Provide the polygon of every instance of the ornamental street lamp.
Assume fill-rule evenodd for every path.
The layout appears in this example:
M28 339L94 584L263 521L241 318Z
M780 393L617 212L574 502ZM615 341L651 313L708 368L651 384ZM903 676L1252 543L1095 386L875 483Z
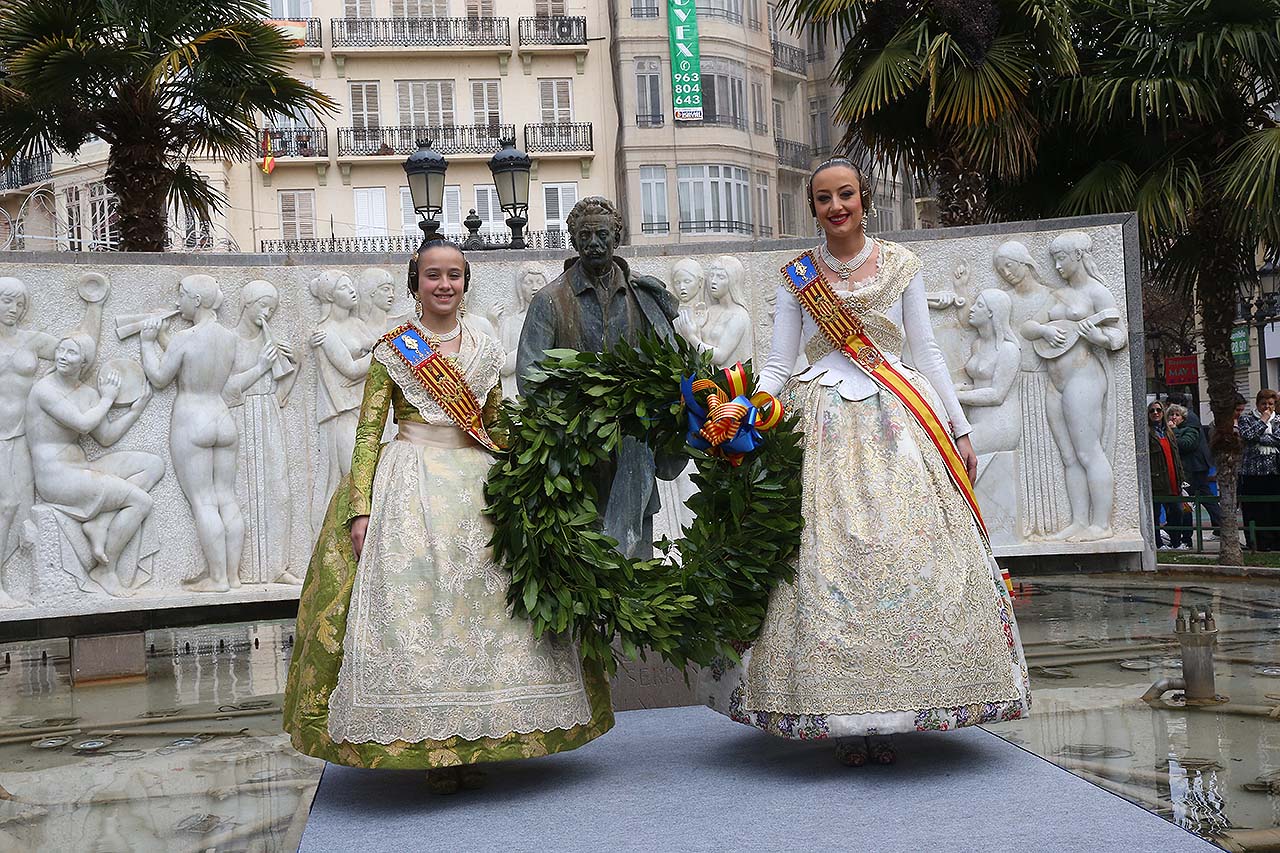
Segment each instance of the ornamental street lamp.
M488 166L492 174L498 195L501 209L507 214L506 223L513 234L508 248L521 249L526 247L523 231L528 222L527 217L529 198L529 187L532 162L528 155L515 147L515 139L502 139L502 148L490 159Z
M419 149L404 162L403 167L407 177L414 210L423 218L419 225L424 233L424 240L438 238L440 224L438 220L443 208L445 179L448 163L443 155L431 148L432 140L418 140Z

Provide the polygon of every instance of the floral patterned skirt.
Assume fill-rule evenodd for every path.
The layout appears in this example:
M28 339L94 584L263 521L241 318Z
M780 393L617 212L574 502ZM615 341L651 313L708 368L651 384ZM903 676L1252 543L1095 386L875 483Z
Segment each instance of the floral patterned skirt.
M801 413L805 444L802 508L805 523L794 582L774 589L760 636L736 666L725 661L704 670L702 686L710 708L781 737L803 739L947 729L1025 716L1030 706L1026 665L1010 601L996 564L929 437L895 396L884 393L852 403L819 381L791 381L782 395L788 410ZM904 368L909 379L942 411L926 379Z
M285 695L284 724L297 750L347 766L402 769L440 767L539 756L576 748L608 731L613 725L609 685L599 666L579 662L573 647L533 638L530 624L507 616L505 574L492 560L488 542L493 530L483 515L483 481L491 459L477 447L420 447L398 440L384 446L375 479L371 520L362 561L355 562L346 521L350 514L346 476L333 495L301 592L294 650Z

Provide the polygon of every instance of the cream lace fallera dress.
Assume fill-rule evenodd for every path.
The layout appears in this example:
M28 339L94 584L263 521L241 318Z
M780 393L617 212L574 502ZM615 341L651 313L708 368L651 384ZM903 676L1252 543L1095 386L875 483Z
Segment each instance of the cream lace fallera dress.
M798 414L805 434L802 507L805 523L794 582L774 589L761 635L736 667L723 660L704 671L702 686L710 708L781 737L804 739L946 729L1021 717L1030 709L1026 667L1010 600L994 560L964 500L950 480L940 454L907 409L829 345L788 289L779 287L773 351L759 388L778 395L790 413ZM837 295L859 315L877 345L960 436L970 431L930 327L919 260L902 246L881 242L876 275ZM803 345L811 367L791 378ZM900 361L905 342L915 357Z
M492 739L509 735L572 729L592 721L592 711L577 650L572 643L534 637L530 622L510 618L505 600L509 577L493 559L489 543L493 529L484 514L483 485L493 458L456 426L426 392L387 342L376 346L373 357L421 419L400 417L398 437L383 447L373 477L369 528L352 590L340 672L328 705L328 733L334 742L375 743ZM485 401L499 384L499 368L505 355L499 343L465 325L458 364L478 401ZM366 392L365 408L381 406L382 412L362 411L361 424L379 435L391 393L381 394ZM352 471L353 491L366 466L359 432ZM373 370L369 382L382 382L382 370Z

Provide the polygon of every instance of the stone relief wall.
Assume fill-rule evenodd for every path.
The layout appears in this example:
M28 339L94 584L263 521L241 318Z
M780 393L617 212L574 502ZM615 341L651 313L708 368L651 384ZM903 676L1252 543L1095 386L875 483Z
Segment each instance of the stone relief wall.
M120 263L15 265L10 255L0 268L0 620L297 597L316 529L334 485L347 469L370 348L380 333L409 317L403 263L251 266L244 257L200 258L201 267ZM1123 238L1117 225L908 242L922 258L936 332L975 430L973 440L981 458L978 492L999 556L1142 551L1141 492L1134 443ZM667 281L682 307L676 330L723 366L768 354L779 267L799 252L793 247L751 252L629 257L632 270ZM513 253L476 253L467 311L488 321L512 357L503 388L514 394L514 351L530 298L563 267L559 259L535 260ZM694 489L686 473L662 488L663 508L654 529L675 539L691 520L682 504Z

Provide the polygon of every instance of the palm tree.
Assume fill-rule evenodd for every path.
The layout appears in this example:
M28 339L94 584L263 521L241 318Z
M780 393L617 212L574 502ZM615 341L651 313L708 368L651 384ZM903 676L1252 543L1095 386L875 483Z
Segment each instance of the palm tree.
M1055 82L1037 101L1042 130L1035 167L1022 178L991 187L993 204L1009 217L1137 211L1143 243L1143 259L1149 281L1171 294L1194 299L1199 312L1210 403L1216 425L1214 446L1223 508L1235 508L1240 441L1232 428L1237 390L1230 340L1240 298L1253 296L1258 282L1257 258L1260 245L1274 259L1280 246L1280 70L1280 0L1075 0L1078 16L1074 32L1081 61L1080 75ZM1223 512L1221 562L1239 565L1241 557L1235 514Z
M73 155L94 136L111 144L105 182L119 200L118 219L123 250L163 251L167 208L172 202L205 220L226 203L225 196L190 164L190 159L247 160L258 155L257 119L331 111L332 100L289 75L291 42L275 27L265 22L269 10L261 0L33 0L0 7L0 161L49 148Z
M844 46L833 73L833 83L842 91L835 108L835 119L849 126L844 142L845 148L864 148L876 164L890 169L903 165L916 179L937 184L942 225L973 224L986 214L985 190L990 176L1016 177L1035 163L1039 127L1031 97L1040 81L1074 73L1078 67L1070 36L1066 0L781 0L778 15L793 28L833 31Z

